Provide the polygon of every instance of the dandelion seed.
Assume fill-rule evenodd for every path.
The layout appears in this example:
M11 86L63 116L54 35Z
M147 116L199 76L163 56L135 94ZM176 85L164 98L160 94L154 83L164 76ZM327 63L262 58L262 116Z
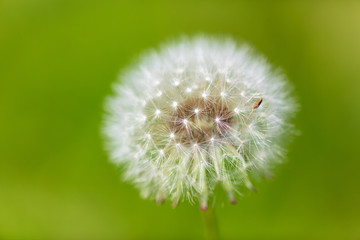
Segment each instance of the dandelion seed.
M161 111L158 109L155 110L155 114L156 116L160 115Z
M234 204L241 185L256 191L250 180L252 175L261 174L270 175L269 171L281 156L285 137L290 134L293 126L289 123L296 110L296 105L291 95L290 87L282 75L278 75L269 64L246 47L239 46L231 40L216 40L199 37L189 40L183 40L178 44L170 44L146 56L123 76L115 88L119 90L107 102L107 113L104 126L104 131L112 161L124 166L126 179L133 182L145 197L151 198L160 203L169 199L174 207L182 200L198 201L202 209L207 209L209 200L212 196L215 187L218 183L225 189L230 202Z
M255 102L253 105L253 109L257 109L261 104L263 100L261 97L260 99L259 99L256 101Z
M145 115L141 115L140 117L140 121L143 122L145 122L147 118Z

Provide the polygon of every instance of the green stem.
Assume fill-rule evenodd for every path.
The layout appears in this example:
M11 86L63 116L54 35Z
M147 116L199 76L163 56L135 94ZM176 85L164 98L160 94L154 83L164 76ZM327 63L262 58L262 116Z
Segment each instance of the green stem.
M213 210L210 206L207 210L203 211L201 211L204 224L205 231L206 237L207 240L218 240L220 239L219 234L216 218L214 208Z

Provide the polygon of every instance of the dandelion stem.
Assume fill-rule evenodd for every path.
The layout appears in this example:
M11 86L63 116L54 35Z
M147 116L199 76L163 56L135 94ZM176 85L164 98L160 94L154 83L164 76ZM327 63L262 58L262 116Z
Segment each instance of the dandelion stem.
M219 234L219 232L216 219L215 212L213 208L209 207L207 210L203 211L201 211L202 213L202 215L206 237L207 240L218 240L220 239Z

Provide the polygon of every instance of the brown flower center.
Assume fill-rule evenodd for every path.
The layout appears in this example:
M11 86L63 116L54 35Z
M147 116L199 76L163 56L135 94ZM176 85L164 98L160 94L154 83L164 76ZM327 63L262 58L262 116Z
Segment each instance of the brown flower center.
M214 98L209 97L205 98L195 98L189 99L179 104L171 117L168 126L174 135L175 141L186 145L195 144L205 144L210 142L219 137L226 137L228 134L234 121L233 114L226 105L220 98Z

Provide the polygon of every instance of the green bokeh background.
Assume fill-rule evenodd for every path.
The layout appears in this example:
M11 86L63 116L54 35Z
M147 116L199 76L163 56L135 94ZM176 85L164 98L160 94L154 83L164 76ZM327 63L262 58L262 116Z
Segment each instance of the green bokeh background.
M109 0L100 1L20 0L0 0L0 239L200 239L204 236L198 207L184 203L174 210L167 204L159 207L151 201L142 199L132 186L121 181L119 170L109 163L103 148L100 132L104 97L111 92L111 84L116 78L120 69L126 66L144 50L155 47L164 40L184 34L208 33L229 35L238 40L245 40L266 56L275 66L282 67L295 87L302 108L294 122L302 134L294 140L289 150L288 161L278 168L272 180L257 183L259 194L246 194L235 207L227 203L221 193L217 197L216 212L223 239L360 239L360 96L360 1L200 1L131 1Z

